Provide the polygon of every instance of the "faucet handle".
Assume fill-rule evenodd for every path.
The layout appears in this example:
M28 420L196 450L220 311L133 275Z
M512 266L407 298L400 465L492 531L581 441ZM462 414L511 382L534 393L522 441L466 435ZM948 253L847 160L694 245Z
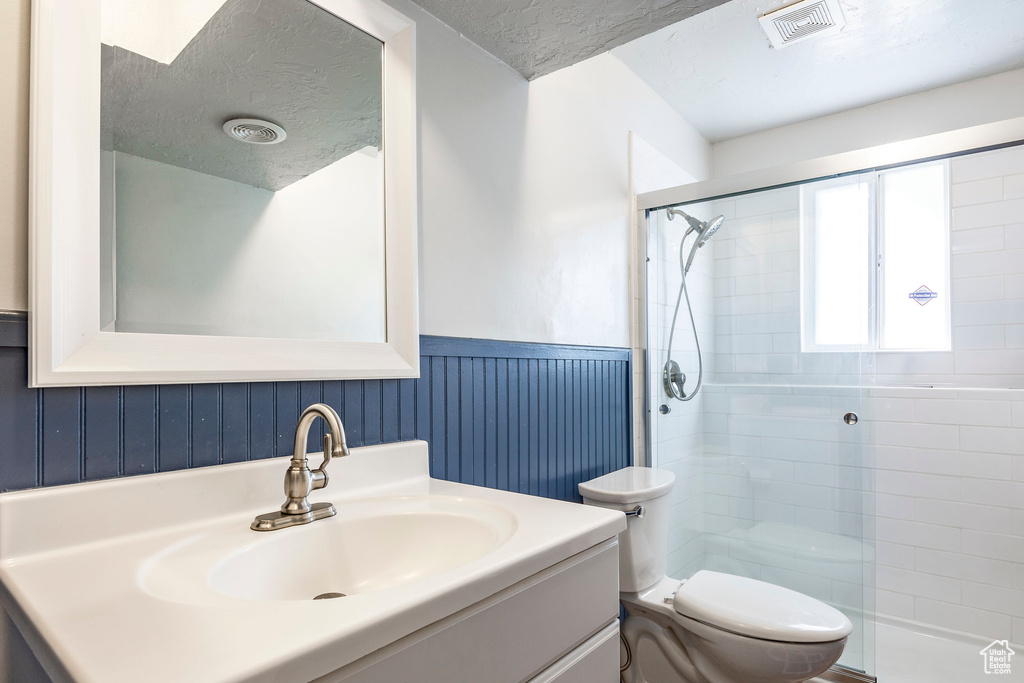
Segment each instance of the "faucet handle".
M332 454L332 438L330 434L326 433L323 438L323 461L319 467L311 472L312 478L312 489L318 489L323 488L329 483L329 476L326 471L327 466L331 460Z

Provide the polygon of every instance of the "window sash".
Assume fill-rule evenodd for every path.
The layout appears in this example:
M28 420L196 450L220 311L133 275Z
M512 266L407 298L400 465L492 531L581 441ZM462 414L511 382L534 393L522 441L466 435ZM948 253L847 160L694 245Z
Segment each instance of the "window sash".
M878 228L877 268L878 290L877 301L879 333L877 337L877 349L883 351L949 351L951 347L951 224L949 160L918 164L877 173L878 201L876 209ZM890 262L895 256L888 258L886 252L888 229L886 222L886 179L894 175L932 168L940 170L942 203L938 218L941 222L938 229L939 242L933 247L939 258L937 271L939 279L931 283L924 282L917 283L926 286L932 284L940 296L927 304L929 313L938 310L941 318L941 338L936 343L922 346L897 346L886 323L887 317L888 294L886 277ZM892 292L896 301L902 302L909 299L910 291Z
M809 183L801 186L800 213L800 272L801 350L806 352L915 351L948 351L951 347L951 306L949 161L943 160L903 167L889 171L868 172ZM941 210L943 243L938 247L942 257L941 270L940 299L928 305L938 304L943 310L943 338L937 345L919 348L890 347L885 344L885 276L886 262L884 256L885 236L884 196L885 176L927 166L942 166L943 205ZM844 187L862 187L866 204L867 244L860 259L867 281L866 290L855 295L865 297L862 323L867 331L864 343L819 343L820 306L825 304L819 300L819 267L823 265L816 257L821 246L817 216L821 193ZM830 305L843 306L842 296Z

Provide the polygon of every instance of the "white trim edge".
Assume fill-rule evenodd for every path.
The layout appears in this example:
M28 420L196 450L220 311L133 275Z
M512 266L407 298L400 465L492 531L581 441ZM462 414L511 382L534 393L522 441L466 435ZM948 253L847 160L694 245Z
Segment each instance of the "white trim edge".
M1013 143L1024 140L1024 116L1006 120L823 157L665 189L638 195L638 206L642 211L829 177L842 174L907 163Z

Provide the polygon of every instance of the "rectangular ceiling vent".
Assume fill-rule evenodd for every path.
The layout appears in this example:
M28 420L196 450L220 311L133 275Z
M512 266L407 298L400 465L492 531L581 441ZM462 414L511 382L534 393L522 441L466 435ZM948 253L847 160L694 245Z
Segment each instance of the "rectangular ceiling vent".
M842 30L846 22L838 0L800 0L800 1L761 16L759 20L773 47L779 49L812 37L835 34Z

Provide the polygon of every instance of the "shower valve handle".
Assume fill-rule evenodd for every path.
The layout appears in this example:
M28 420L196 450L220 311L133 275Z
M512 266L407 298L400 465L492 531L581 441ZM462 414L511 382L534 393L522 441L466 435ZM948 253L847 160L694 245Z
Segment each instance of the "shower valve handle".
M671 397L682 400L685 393L684 389L686 377L676 362L672 360L667 361L663 371L663 380L666 393Z

